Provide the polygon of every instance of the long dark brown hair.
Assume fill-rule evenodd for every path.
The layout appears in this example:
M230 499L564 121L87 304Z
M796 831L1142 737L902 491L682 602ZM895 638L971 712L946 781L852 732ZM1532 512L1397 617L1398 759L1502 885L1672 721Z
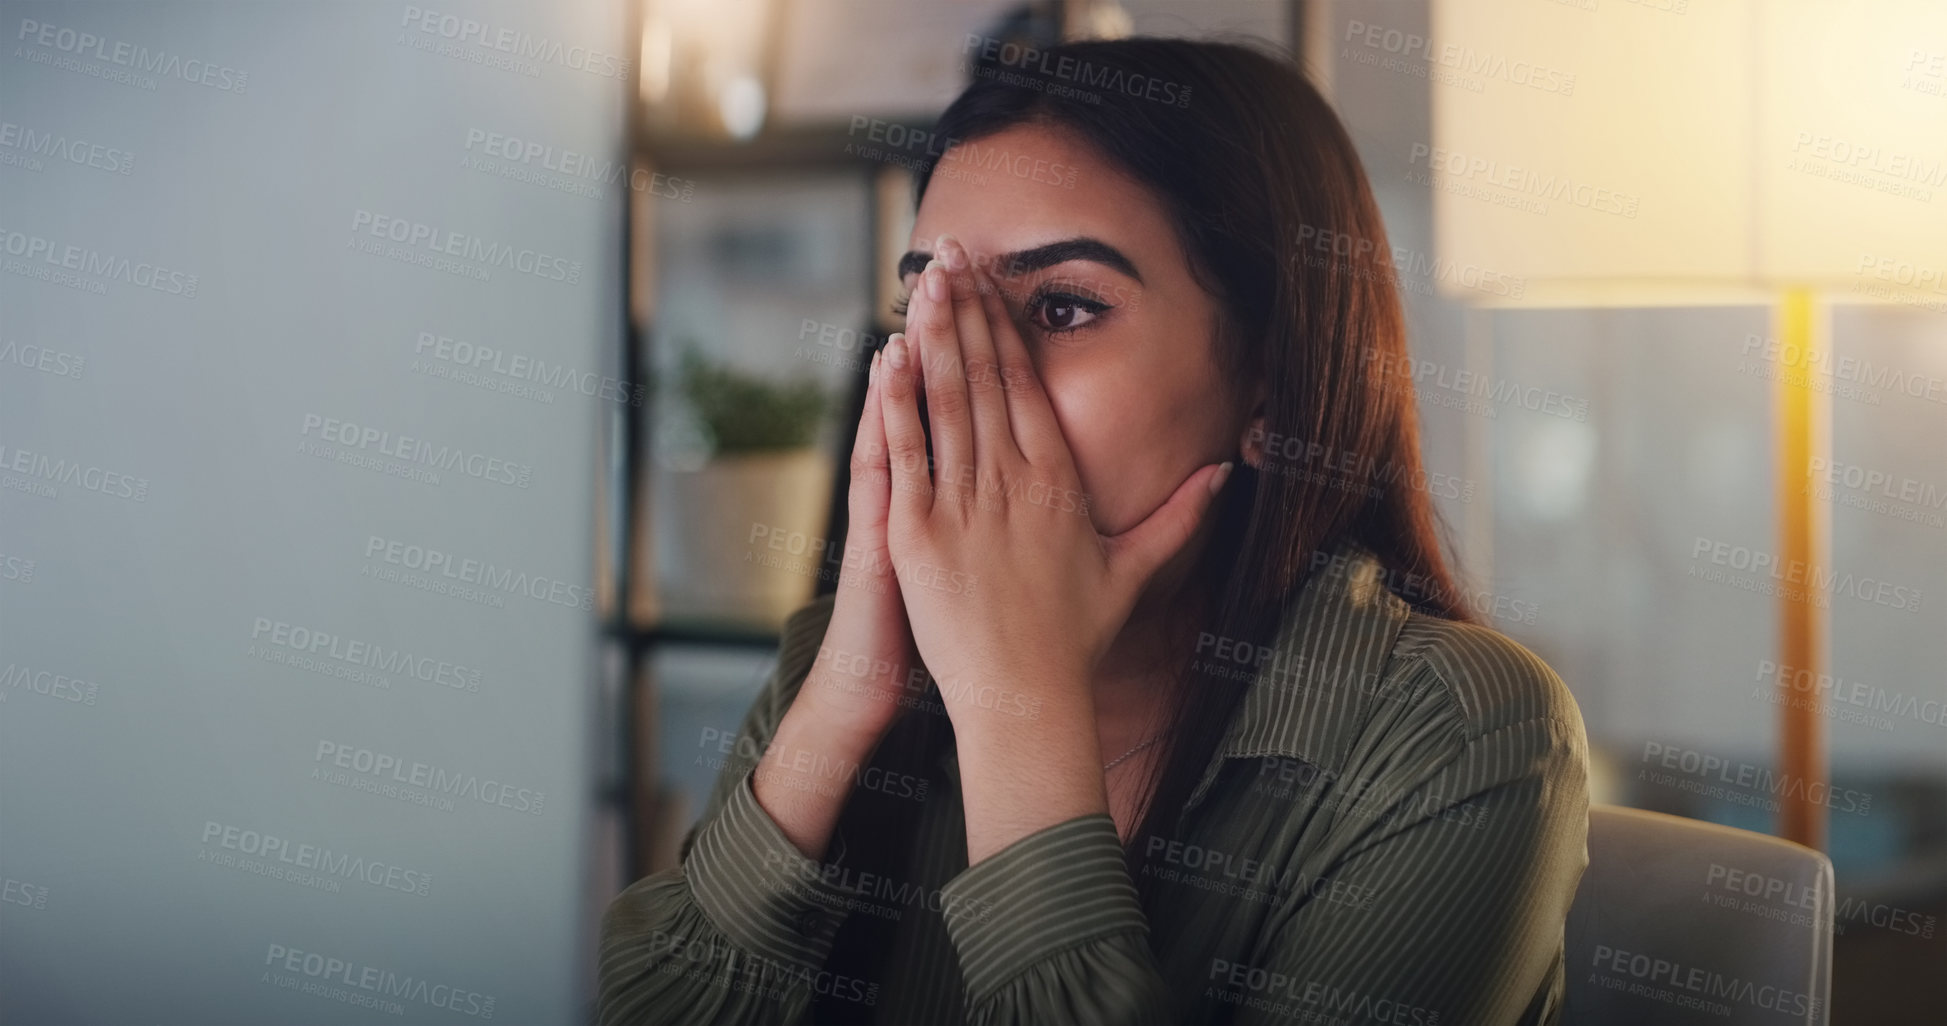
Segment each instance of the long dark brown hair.
M1216 353L1230 403L1246 402L1259 382L1266 384L1264 438L1271 443L1260 471L1241 459L1213 514L1217 522L1192 580L1206 619L1188 622L1220 638L1269 645L1284 607L1326 554L1348 539L1375 553L1390 587L1417 610L1447 619L1473 620L1446 565L1421 461L1402 310L1380 213L1353 143L1329 104L1291 61L1245 44L1156 38L1069 42L975 79L940 116L934 134L958 144L1028 123L1049 126L1085 140L1112 164L1150 188L1170 216L1194 276L1219 307ZM1231 677L1200 672L1186 642L1178 675L1190 675L1169 726L1169 755L1155 766L1138 838L1174 831L1174 818L1226 730L1247 685ZM918 196L923 198L934 164L919 175Z

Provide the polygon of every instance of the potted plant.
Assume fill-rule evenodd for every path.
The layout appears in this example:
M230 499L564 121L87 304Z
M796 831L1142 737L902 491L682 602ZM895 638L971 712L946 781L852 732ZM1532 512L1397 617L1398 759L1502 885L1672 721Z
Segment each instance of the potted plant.
M683 352L677 386L693 427L692 457L673 468L662 491L669 529L659 534L660 587L674 613L777 623L813 597L817 573L826 569L824 531L831 486L831 468L816 442L831 401L826 389L813 379L778 381L747 373L689 346Z

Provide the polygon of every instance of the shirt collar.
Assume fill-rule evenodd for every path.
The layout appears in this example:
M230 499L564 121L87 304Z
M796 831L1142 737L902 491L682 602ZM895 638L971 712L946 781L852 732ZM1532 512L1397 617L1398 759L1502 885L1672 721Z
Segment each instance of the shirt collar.
M1278 757L1300 759L1334 776L1342 772L1349 746L1411 609L1384 584L1384 568L1367 548L1350 541L1316 557L1314 572L1287 605L1273 643L1246 654L1200 638L1199 658L1254 676L1222 745L1186 804L1186 809L1200 802L1227 760Z

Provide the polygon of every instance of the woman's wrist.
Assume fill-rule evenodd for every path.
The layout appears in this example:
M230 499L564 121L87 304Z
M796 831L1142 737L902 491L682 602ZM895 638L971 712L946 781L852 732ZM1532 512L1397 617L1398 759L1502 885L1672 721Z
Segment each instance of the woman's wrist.
M899 699L908 688L912 662L910 654L871 640L859 641L838 632L828 632L798 693L811 696L819 715L833 720L833 728L884 731L901 707Z
M984 714L954 722L966 821L970 866L1041 829L1084 815L1109 812L1092 707L1085 701L1045 702L1033 717L984 710Z
M793 702L755 768L751 785L760 805L798 849L809 858L822 858L859 768L869 760L885 730L861 729L856 723L841 722L823 713L815 703Z
M914 656L910 630L896 594L887 598L842 589L836 596L831 615L812 666L800 688L796 705L807 705L833 729L850 735L863 734L874 744L909 704L907 694L914 691Z

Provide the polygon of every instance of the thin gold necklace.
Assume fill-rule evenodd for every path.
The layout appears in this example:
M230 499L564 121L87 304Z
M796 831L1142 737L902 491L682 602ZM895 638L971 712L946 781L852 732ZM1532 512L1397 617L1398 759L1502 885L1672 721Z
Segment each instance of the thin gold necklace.
M1104 764L1103 769L1105 773L1125 760L1162 739L1163 734L1159 733L1137 745L1108 763Z

